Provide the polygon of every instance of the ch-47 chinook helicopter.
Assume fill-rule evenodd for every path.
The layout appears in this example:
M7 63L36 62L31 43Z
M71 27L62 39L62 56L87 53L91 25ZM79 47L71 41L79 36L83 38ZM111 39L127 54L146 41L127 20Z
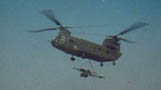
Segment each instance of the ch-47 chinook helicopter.
M100 66L102 67L104 62L113 62L113 65L115 65L115 61L122 55L120 51L120 41L124 41L130 43L134 43L133 41L127 40L123 38L117 36L119 36L125 34L129 32L140 28L149 24L143 22L139 22L131 26L119 33L115 35L109 36L105 36L109 38L105 38L102 44L102 45L97 44L90 41L89 41L72 36L70 31L67 29L73 28L71 27L67 27L62 25L55 17L53 13L53 11L49 10L44 10L46 11L42 11L42 14L46 16L49 19L55 23L58 27L51 28L47 28L39 30L33 30L30 32L40 32L54 30L58 30L60 31L57 37L51 41L52 46L62 51L63 51L68 54L72 54L71 59L73 61L75 60L74 56L76 56L80 57L84 59L94 60L95 61L100 62Z

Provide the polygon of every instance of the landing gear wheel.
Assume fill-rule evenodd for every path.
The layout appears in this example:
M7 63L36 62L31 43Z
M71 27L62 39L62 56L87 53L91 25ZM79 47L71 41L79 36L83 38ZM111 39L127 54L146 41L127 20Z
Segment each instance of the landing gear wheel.
M85 59L85 55L86 57L85 53L82 53L82 58Z
M100 66L103 67L103 63L101 63Z
M112 64L113 64L114 67L116 64L114 60Z
M75 61L75 59L72 55L71 60L71 61Z

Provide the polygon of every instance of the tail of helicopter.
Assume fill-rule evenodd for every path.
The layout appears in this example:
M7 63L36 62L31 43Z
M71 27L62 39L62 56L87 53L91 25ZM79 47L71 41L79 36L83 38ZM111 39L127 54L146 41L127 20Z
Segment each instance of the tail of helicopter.
M144 26L149 25L147 23L141 22L137 22L137 23L125 29L121 32L115 35L107 36L105 36L109 38L105 38L102 44L102 47L103 45L106 49L106 52L110 55L114 56L113 61L117 60L122 54L121 55L120 48L120 41L124 41L128 43L134 43L136 42L125 39L121 37L118 37L125 34L131 31L136 30ZM113 65L115 65L115 62L113 62Z

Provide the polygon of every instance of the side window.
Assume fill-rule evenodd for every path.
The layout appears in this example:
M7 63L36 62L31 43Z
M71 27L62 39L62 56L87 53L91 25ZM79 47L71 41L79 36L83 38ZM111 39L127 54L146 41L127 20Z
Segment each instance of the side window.
M108 55L110 53L108 49L106 52Z
M64 44L66 40L66 37L65 36L61 36L59 42L59 43Z
M101 51L101 48L98 48L99 51Z
M112 50L116 50L116 47L108 45L106 45L106 47L111 49Z
M65 38L66 40L65 36L61 36L61 39L59 39L63 42L65 42Z
M71 39L69 39L69 42L71 43L75 42Z

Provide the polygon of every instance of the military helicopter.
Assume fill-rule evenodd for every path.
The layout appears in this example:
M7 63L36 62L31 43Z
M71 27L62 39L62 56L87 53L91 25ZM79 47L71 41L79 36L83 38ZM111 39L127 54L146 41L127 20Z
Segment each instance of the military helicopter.
M93 42L79 38L72 36L70 31L67 29L73 28L71 27L64 26L56 19L52 10L46 10L42 11L43 16L44 15L53 22L57 25L57 27L41 29L42 30L32 30L29 32L36 32L34 33L47 31L54 30L58 30L60 31L57 37L51 41L52 46L68 54L71 54L71 58L70 58L73 62L75 59L74 55L75 56L80 57L84 59L95 60L93 61L100 62L100 66L102 67L104 62L113 62L113 65L115 65L115 61L119 59L118 58L123 54L120 51L120 41L124 41L130 43L134 43L134 41L132 41L119 37L117 37L125 34L131 31L136 30L144 26L149 25L146 23L142 22L138 22L135 24L131 26L119 33L115 35L109 36L105 36L109 38L105 38L102 44L102 45L97 44Z

